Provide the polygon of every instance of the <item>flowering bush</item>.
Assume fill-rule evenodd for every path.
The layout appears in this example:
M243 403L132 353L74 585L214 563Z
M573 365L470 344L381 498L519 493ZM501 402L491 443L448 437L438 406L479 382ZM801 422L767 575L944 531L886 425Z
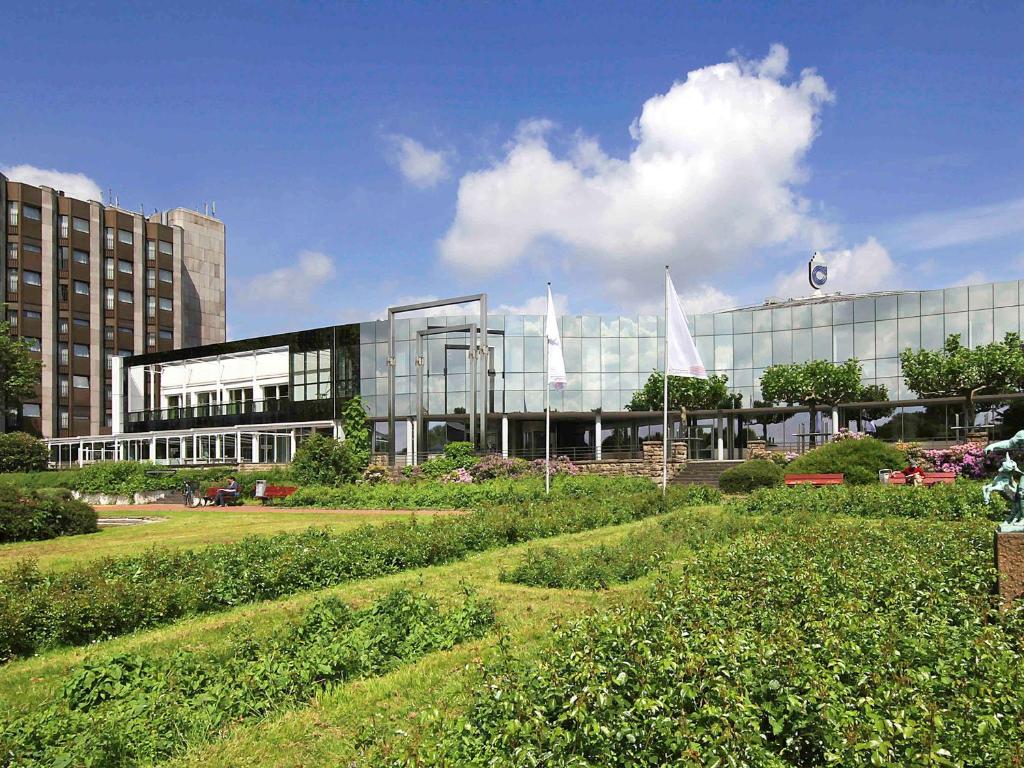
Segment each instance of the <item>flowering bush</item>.
M786 452L774 451L764 447L756 447L750 450L748 460L760 460L769 461L783 468L800 455L793 452Z
M580 469L565 455L551 458L550 470L553 475L559 474L573 476L580 474ZM532 462L533 471L542 475L545 471L545 459L537 459Z
M389 481L391 474L389 469L386 465L378 464L371 464L364 471L362 481L371 485L375 485Z
M908 461L915 461L925 469L935 469L927 455L928 451L924 450L920 443L899 441L895 443L895 447L906 454Z
M869 436L864 433L850 430L846 428L840 428L838 432L833 437L833 441L854 440L859 440Z
M467 469L460 467L440 477L440 481L443 483L474 483L473 477Z
M933 466L936 471L949 472L954 472L959 476L974 478L984 477L992 466L991 462L984 452L984 444L979 442L969 442L950 446L946 448L924 451L925 460Z
M469 467L469 471L475 481L479 481L510 477L518 477L529 473L531 469L529 462L520 458L507 458L497 454L490 454L480 459L474 466Z

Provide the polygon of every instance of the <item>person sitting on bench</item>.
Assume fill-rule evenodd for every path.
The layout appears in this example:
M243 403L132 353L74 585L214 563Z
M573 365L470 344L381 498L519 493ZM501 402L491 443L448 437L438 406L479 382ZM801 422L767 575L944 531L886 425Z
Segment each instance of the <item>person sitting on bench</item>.
M903 473L906 479L906 484L914 486L919 486L923 484L926 475L915 460L911 460L908 467L903 470Z
M228 483L226 487L217 490L214 499L214 505L220 507L227 506L227 501L237 499L239 494L239 487L237 481L232 477L228 477Z

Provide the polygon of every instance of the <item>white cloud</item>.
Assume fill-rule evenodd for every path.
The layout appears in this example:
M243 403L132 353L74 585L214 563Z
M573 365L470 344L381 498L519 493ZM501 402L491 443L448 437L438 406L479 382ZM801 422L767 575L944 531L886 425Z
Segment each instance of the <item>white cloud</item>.
M49 170L35 167L31 165L24 164L4 168L0 170L9 180L39 186L47 186L64 192L68 196L83 200L89 200L102 201L102 190L96 182L84 174L64 172L53 169Z
M466 174L460 181L455 219L439 244L443 261L457 268L483 273L509 268L523 260L536 245L553 242L566 248L566 259L599 276L607 290L620 300L636 298L642 285L650 296L654 269L668 262L690 277L701 277L734 265L759 247L801 239L819 245L827 243L829 229L809 214L809 203L794 191L807 175L801 163L817 135L821 108L833 98L823 79L810 69L788 84L782 81L789 55L782 45L774 45L766 58L757 62L736 60L693 71L664 94L649 98L629 130L636 144L627 160L607 156L594 139L577 134L564 158L556 155L546 140L554 128L549 121L533 120L522 125L504 157L489 168Z
M1024 197L995 204L955 209L925 214L911 218L898 227L898 237L910 248L916 250L929 250L974 243L1024 233Z
M898 288L897 268L887 250L873 236L866 241L851 249L821 252L828 266L828 280L824 292L860 293L886 289ZM808 283L806 265L789 273L776 275L775 291L780 298L795 298L807 296L813 293Z
M405 179L416 187L425 188L435 186L450 175L445 152L427 149L423 144L407 136L401 135L388 136L389 146L389 160L396 165Z
M984 271L976 270L965 275L952 284L956 286L962 286L977 285L985 283L992 282L988 275Z
M418 310L401 313L400 318L421 317L427 316L436 317L461 316L475 316L479 319L480 305L474 301L466 304L449 305L423 310ZM431 302L439 300L439 296L430 294L426 295L415 295L399 296L386 307L368 313L369 317L376 319L387 319L389 308ZM494 310L489 309L489 313Z
M533 315L547 315L547 294L542 294L529 298L518 304L513 305L507 304L499 305L494 311L498 313ZM571 314L568 295L560 293L553 293L552 296L555 307L556 314L561 315Z
M271 302L295 305L309 303L310 288L321 288L323 283L332 279L337 273L336 267L332 258L321 252L311 251L303 251L298 256L294 265L280 268L264 273L254 275L242 281L240 296L243 301L250 303Z

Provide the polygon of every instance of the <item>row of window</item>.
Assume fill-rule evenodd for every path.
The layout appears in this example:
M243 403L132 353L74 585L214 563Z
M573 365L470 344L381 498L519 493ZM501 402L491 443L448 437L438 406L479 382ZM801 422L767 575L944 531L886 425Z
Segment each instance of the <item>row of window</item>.
M8 201L8 222L11 227L18 227L21 219L41 222L42 212L40 207L15 201ZM90 224L89 220L74 216L70 217L62 214L59 218L59 234L62 239L67 239L69 235L69 226L79 232L90 233ZM147 258L154 260L158 249L160 253L169 255L173 253L173 244L164 240L157 241L146 239ZM134 245L134 231L117 228L116 233L116 240L121 243L129 245ZM113 250L115 239L115 227L105 227L105 247Z
M22 270L20 280L24 285L41 287L43 283L41 273L33 270ZM19 290L19 271L15 268L8 268L8 293L16 294ZM75 294L89 296L91 291L87 281L75 280L71 283ZM117 291L119 300L128 304L133 304L133 295L131 291L122 289ZM147 288L156 289L156 276L153 270L147 270ZM170 298L164 297L159 299L161 308L170 312L174 306ZM159 279L163 282L170 283L173 278L169 270L159 270ZM113 309L113 302L114 288L106 288L107 309ZM67 286L62 284L59 288L62 302L67 300ZM107 279L112 281L112 263L108 267ZM149 297L155 300L156 297Z

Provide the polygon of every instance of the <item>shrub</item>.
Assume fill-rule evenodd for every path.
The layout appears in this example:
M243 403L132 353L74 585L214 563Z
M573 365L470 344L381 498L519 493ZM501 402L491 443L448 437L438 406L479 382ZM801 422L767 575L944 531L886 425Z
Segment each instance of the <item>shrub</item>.
M291 466L292 474L298 482L307 485L335 485L342 482L355 482L356 476L353 458L345 445L332 437L317 433L310 436L301 442L295 452Z
M784 467L800 455L793 452L774 451L764 447L759 446L750 450L749 455L749 460L763 460L770 461L779 466Z
M936 470L944 472L953 472L962 477L973 478L985 477L989 470L994 470L998 462L994 457L988 456L984 453L984 444L979 442L967 442L940 449L923 451L925 462Z
M50 539L58 536L97 532L97 516L95 510L87 504L73 499L69 491L62 489L50 489L35 491L24 491L7 484L0 484L0 542Z
M473 444L467 441L454 441L446 444L444 451L445 458L457 462L461 462L460 466L467 467L476 461Z
M999 519L1006 509L1004 498L995 494L991 506L985 504L980 484L959 480L956 484L927 487L880 485L868 486L828 486L820 488L805 486L786 488L756 490L748 498L731 502L731 509L748 514L799 514L808 513L826 516L837 516L841 515L872 518L895 517L953 520L980 518Z
M725 470L719 478L719 488L728 493L747 493L757 488L781 486L784 478L784 472L778 465L771 461L763 460L751 460Z
M805 453L789 464L786 472L798 474L843 473L845 483L857 485L878 483L878 471L882 469L900 469L906 466L906 455L892 445L870 437L864 437L857 439L844 439L831 442Z
M10 433L0 433L0 473L15 472L33 472L47 469L49 455L46 445L43 441L23 432L12 432Z
M345 437L344 443L345 447L347 464L345 471L348 481L355 481L370 463L371 451L371 428L362 399L358 396L354 396L344 403L341 409L341 413Z
M188 650L152 657L131 653L91 659L73 668L53 699L20 715L9 716L0 728L0 746L7 761L21 766L54 765L126 766L161 762L196 745L218 739L228 724L265 717L287 706L306 702L330 686L351 680L381 675L425 655L484 635L495 625L494 605L468 591L462 601L446 611L430 597L399 589L360 611L328 596L310 606L296 623L269 639L240 639L214 657Z
M516 457L505 458L499 454L487 454L468 469L476 482L493 479L519 477L525 475L531 471L531 466L526 460Z
M550 471L552 475L564 475L575 476L580 474L579 468L573 463L569 457L563 455L551 458L550 463ZM537 459L532 462L532 468L534 472L541 475L545 474L546 464L546 459Z
M371 485L375 485L387 482L391 476L390 468L386 465L380 464L370 464L363 473L363 482Z

